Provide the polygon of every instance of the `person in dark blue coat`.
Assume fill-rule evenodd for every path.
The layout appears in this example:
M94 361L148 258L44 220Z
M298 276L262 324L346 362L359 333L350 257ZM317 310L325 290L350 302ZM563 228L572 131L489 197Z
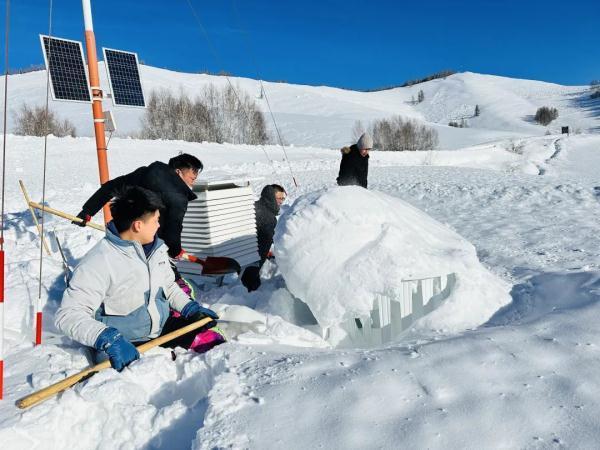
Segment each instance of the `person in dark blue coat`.
M258 266L250 266L246 268L241 278L242 284L247 288L249 292L256 290L261 284L259 275L260 269L269 255L277 222L277 218L281 206L285 200L287 195L285 190L282 186L275 184L264 186L259 200L255 202L255 212L257 232L258 252L260 259Z

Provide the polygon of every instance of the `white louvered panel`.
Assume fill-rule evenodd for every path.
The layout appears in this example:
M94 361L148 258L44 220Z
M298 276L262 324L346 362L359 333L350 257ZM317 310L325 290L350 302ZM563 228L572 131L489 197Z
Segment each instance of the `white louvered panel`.
M184 218L182 236L182 247L187 251L199 257L216 256L222 256L234 258L242 267L255 262L259 260L257 242L253 192L249 186L239 187L234 185L227 181L222 182L210 181L193 187L198 198L189 203L187 212ZM192 263L181 262L177 265L183 273L201 274L201 267Z
M216 246L204 245L196 242L187 244L186 248L195 253L202 253L209 254L212 256L221 254L230 253L238 249L255 248L257 247L257 240L255 236L250 237L246 237L237 241Z
M182 234L182 236L195 238L197 235L201 238L207 238L214 237L236 233L242 231L256 232L255 222L253 219L249 219L236 223L228 224L224 226L207 226L203 225L189 226Z
M256 235L256 229L253 227L244 227L238 230L234 230L228 233L217 235L219 236L203 235L186 235L186 238L190 238L200 245L209 246L215 246L220 244L224 244L238 239L242 237Z
M422 291L423 305L426 305L433 296L434 294L434 278L430 278L422 280L421 281Z
M241 221L247 221L250 223L254 223L255 220L253 216L249 218L249 213L253 213L253 209L251 210L245 211L235 214L229 214L215 217L210 219L206 218L193 218L193 220L189 220L192 218L187 218L186 223L187 223L186 228L196 228L202 226L218 227L222 227L227 225L239 223Z
M201 209L188 209L184 220L196 219L199 221L210 222L229 219L240 216L244 216L254 213L254 205L243 204L226 208L221 208Z
M378 295L374 299L370 316L346 320L339 326L348 334L348 340L339 344L345 347L349 346L368 347L375 346L395 340L401 333L409 328L415 321L439 307L453 292L457 277L455 273L445 275L420 279L403 280L398 287L392 294ZM324 336L330 336L329 329L324 329Z

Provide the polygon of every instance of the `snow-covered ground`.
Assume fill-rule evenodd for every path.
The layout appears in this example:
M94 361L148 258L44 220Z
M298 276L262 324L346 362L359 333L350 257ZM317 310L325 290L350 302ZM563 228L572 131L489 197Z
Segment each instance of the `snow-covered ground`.
M422 210L472 244L483 267L510 287L510 302L475 327L470 323L457 332L432 325L426 330L416 328L387 345L366 350L331 348L317 335L293 322L294 302L277 264L266 263L262 289L250 294L235 280L202 293L204 301L222 308L235 303L255 309L261 323L232 331L233 340L203 355L180 351L175 362L165 350L154 350L120 374L110 369L28 411L19 411L13 401L87 366L86 356L73 343L57 334L51 320L64 288L59 254L43 258L42 294L45 316L44 345L32 347L32 305L38 299L39 240L16 181L22 178L33 200L41 200L43 139L10 136L8 140L5 225L7 341L5 401L0 402L0 440L3 448L199 448L595 448L599 440L600 344L596 323L600 308L600 135L506 138L495 133L487 143L471 146L468 139L455 151L371 153L369 187L377 196L395 197ZM289 188L288 203L335 185L340 152L316 147L287 148L298 189L292 186L290 173L279 148L150 141L112 138L109 155L111 177L158 159L164 161L181 149L202 158L208 175L219 172L264 177L252 185L257 194L265 183L278 182ZM74 214L98 185L93 138L51 138L48 142L47 203ZM75 262L102 236L96 231L74 227L64 220L47 216L46 231L59 237L71 262ZM476 297L453 312L458 323L482 307ZM339 247L322 245L323 256L314 255L315 261L330 260ZM510 123L522 134L535 134ZM356 204L357 213L368 206Z

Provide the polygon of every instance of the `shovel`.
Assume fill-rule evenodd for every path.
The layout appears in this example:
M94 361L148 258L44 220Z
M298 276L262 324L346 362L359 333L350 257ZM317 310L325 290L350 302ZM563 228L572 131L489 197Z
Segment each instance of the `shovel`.
M233 273L239 274L241 271L241 266L235 259L227 257L218 257L208 256L205 258L199 258L193 255L186 254L185 260L202 265L202 275L225 275Z

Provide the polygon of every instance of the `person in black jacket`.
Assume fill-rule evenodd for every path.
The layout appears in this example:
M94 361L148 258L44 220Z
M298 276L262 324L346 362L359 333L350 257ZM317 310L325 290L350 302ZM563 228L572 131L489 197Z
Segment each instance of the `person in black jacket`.
M348 147L341 148L342 158L340 165L339 174L337 178L337 184L340 186L357 185L367 189L368 168L369 158L369 150L371 150L373 143L371 136L367 133L363 133L355 145Z
M181 234L183 226L183 219L187 210L188 202L197 198L191 189L196 178L203 168L202 161L190 154L181 154L170 159L168 164L158 161L146 166L141 167L130 173L108 181L101 186L86 202L83 206L81 211L77 216L84 222L72 222L77 225L83 226L109 201L119 192L127 186L136 186L145 188L157 194L164 205L160 215L160 227L157 235L164 241L168 248L168 253L171 258L185 258L186 254L181 246Z
M259 275L260 269L269 255L277 222L277 218L281 205L286 200L286 191L282 186L275 184L264 186L259 200L255 202L255 214L257 231L258 251L260 259L258 266L250 266L246 268L241 278L242 284L247 288L249 292L256 290L261 284Z

